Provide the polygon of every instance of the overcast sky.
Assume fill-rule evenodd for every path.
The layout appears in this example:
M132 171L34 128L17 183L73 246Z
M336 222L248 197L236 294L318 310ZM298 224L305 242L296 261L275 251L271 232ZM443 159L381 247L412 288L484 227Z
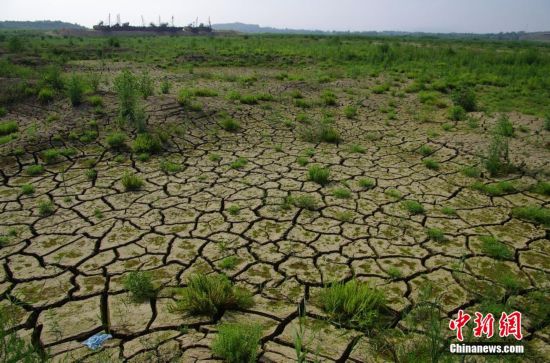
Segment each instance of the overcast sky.
M0 0L0 20L61 20L90 26L102 20L106 22L109 12L113 21L119 13L122 21L139 25L143 14L146 22L158 21L158 16L168 23L173 15L176 25L185 25L197 18L207 23L209 15L213 23L240 22L272 27L330 30L390 30L440 32L474 32L478 33L516 31L533 31L550 30L550 0L171 0Z

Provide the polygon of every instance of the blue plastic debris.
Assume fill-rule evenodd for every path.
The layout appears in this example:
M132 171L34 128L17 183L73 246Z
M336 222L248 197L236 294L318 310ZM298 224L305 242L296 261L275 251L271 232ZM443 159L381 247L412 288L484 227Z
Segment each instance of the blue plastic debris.
M112 338L112 335L103 333L99 333L90 337L82 343L87 346L91 349L95 350L101 347L103 343L107 340Z

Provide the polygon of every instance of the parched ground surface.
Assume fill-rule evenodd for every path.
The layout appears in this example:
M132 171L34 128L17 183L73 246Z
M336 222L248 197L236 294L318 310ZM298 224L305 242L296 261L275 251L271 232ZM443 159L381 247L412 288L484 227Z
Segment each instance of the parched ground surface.
M151 73L158 80L167 77L173 84L171 94L151 97L145 102L149 128L170 130L171 138L164 152L141 162L130 151L114 152L107 149L104 136L116 126L116 98L107 83L102 85L106 113L98 116L87 104L73 110L64 99L45 106L24 103L3 118L18 121L21 138L1 147L0 233L11 236L0 250L0 303L11 307L20 334L43 346L57 360L197 361L214 360L210 347L218 322L206 317L186 317L169 309L174 300L171 288L183 285L190 274L225 273L237 284L254 292L255 305L247 311L225 312L220 321L248 321L263 324L261 361L285 362L295 360L293 341L300 301L313 299L323 285L356 277L383 289L396 318L393 326L405 326L401 318L419 298L420 286L431 281L440 299L446 319L461 309L474 311L483 291L491 287L501 295L507 294L502 276L512 276L519 282L518 305L534 289L548 288L550 244L548 228L512 217L512 208L530 205L549 206L550 197L526 191L550 170L549 132L542 130L542 120L517 114L509 115L516 126L524 126L511 141L512 161L523 170L508 176L518 190L494 198L471 188L475 179L462 175L464 167L477 164L489 141L488 131L499 116L475 113L479 127L471 129L465 121L451 123L452 129L443 131L447 109L434 110L429 120L418 120L417 111L421 106L416 94L374 94L369 89L384 78L343 79L325 84L277 80L273 70L255 69L257 81L247 86L211 74L253 74L244 69L205 69L193 74ZM340 328L323 320L324 313L308 302L308 324L315 327L315 337L308 347L321 361L360 362L372 359L367 338L357 331ZM299 138L302 125L295 116L305 112L314 123L329 111L343 139L340 144L308 143ZM121 283L126 274L135 270L151 271L161 293L149 303L133 303ZM218 97L199 98L203 112L186 112L175 100L181 87L205 87L219 91ZM337 94L337 106L302 109L295 106L287 92L298 88L306 99L316 101L324 88ZM535 349L548 357L549 327L534 326L528 318L523 321L524 334ZM480 236L494 235L514 252L510 260L497 260L482 252ZM245 94L268 92L277 100L247 106L225 98L232 89ZM92 352L80 342L101 330L113 334L101 353ZM315 164L330 168L330 184L323 186L307 180L307 168ZM286 196L312 195L317 205L315 210L281 206ZM143 177L145 184L141 191L125 192L119 179L128 170ZM239 131L231 134L219 128L216 113L224 110L242 125ZM48 165L41 159L43 149L74 148L77 152ZM431 145L440 170L426 169L419 147ZM405 199L423 203L425 214L410 215L402 204ZM39 216L38 202L51 198L56 208L52 216ZM163 159L182 165L184 170L173 174L161 172ZM440 228L445 234L444 242L431 241L426 232L428 228ZM37 176L26 175L27 166L44 163L46 172ZM97 129L100 137L88 143L77 140L85 131ZM230 255L238 258L235 268L222 270L219 262ZM353 120L343 117L343 107L358 104L358 114ZM409 81L402 76L394 77L392 91L403 90ZM332 192L339 187L351 191L349 198L336 198ZM109 64L103 68L105 79L123 65ZM368 178L376 182L372 189L361 188L358 180ZM34 195L21 195L22 184L35 185ZM85 173L92 164L99 174L91 181ZM248 161L241 169L230 168L239 157ZM456 215L443 214L442 207L455 208ZM365 152L351 152L351 144L361 145ZM99 65L77 64L82 71ZM307 158L308 165L300 166L297 158ZM45 121L54 112L59 119ZM388 109L397 116L388 119ZM238 205L238 214L228 211Z

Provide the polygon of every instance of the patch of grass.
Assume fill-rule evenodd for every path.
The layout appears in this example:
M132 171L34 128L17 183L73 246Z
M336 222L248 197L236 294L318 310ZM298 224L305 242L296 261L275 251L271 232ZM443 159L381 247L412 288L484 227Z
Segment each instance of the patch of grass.
M177 293L179 298L174 305L175 310L182 311L194 315L220 316L227 310L241 309L250 308L253 304L252 296L247 290L234 286L228 278L224 275L210 275L198 274L190 277L187 281L187 287L180 289Z
M98 219L102 219L104 216L101 210L97 208L95 209L94 210L94 217Z
M55 206L51 200L43 200L38 203L38 207L39 215L43 217L52 215L53 214L55 210Z
M308 180L315 182L321 185L325 185L329 183L330 170L328 168L324 168L318 165L313 165L309 167L308 172Z
M350 211L339 211L335 213L335 217L338 221L345 222L349 222L353 221L354 217L354 213Z
M90 104L91 105L95 107L102 107L103 105L103 100L101 96L97 95L93 95L93 96L88 97L88 101Z
M514 208L512 211L514 217L532 222L546 226L550 226L550 208L548 208L537 206L529 206L525 207Z
M143 180L137 175L126 172L123 176L121 180L123 186L126 191L135 191L141 189L141 188L144 184Z
M351 197L351 193L348 189L344 188L337 188L333 190L332 191L332 195L337 198L342 199L348 199Z
M231 270L235 268L239 261L239 258L235 256L228 256L221 260L218 266L222 269L225 270Z
M192 89L191 92L194 96L199 97L214 97L218 96L218 92L214 90L205 88L194 88L196 89Z
M318 207L318 201L313 196L309 195L301 195L297 197L292 197L291 196L290 201L295 207L304 209L312 211L317 209Z
M354 119L357 115L357 107L349 105L344 108L344 114L346 118L350 119Z
M479 236L482 243L481 248L482 252L494 258L501 260L509 260L513 259L513 251L509 247L492 236Z
M43 104L46 104L51 102L54 98L54 90L50 88L46 87L40 90L37 97L39 102Z
M550 196L550 182L540 181L530 189L532 192L537 193L543 195Z
M437 242L443 242L446 240L444 232L441 229L437 228L428 228L426 232L429 238L434 241Z
M0 122L0 136L7 135L14 133L18 131L18 126L16 121L2 121L4 122Z
M401 198L401 193L396 189L389 189L385 191L385 194L393 198L397 199Z
M547 131L550 131L550 114L546 115L544 120L543 123L543 129Z
M488 148L487 153L484 159L485 167L491 176L496 176L500 175L505 174L510 170L509 151L509 146L508 139L498 133L494 133Z
M162 160L160 164L160 169L165 173L170 174L174 174L179 172L183 170L183 168L181 164L175 163L168 160Z
M30 195L34 193L35 192L35 188L33 185L29 184L23 184L21 187L21 193L25 195Z
M88 169L87 169L85 173L86 178L90 181L92 181L96 180L97 176L97 170L92 168Z
M34 164L36 165L31 165L26 168L25 171L27 175L32 176L36 176L41 174L44 172L44 168L42 165Z
M150 160L150 154L146 152L142 153L140 153L136 155L136 158L138 161L145 162L149 160Z
M449 119L453 121L460 121L466 119L467 115L466 111L460 106L452 106L449 110Z
M477 108L477 104L476 95L471 88L464 87L460 87L455 90L452 95L452 99L455 105L462 107L466 112L474 112Z
M7 111L5 107L1 106L0 107L0 117L2 117L6 115L7 113Z
M220 127L229 132L235 132L239 130L241 126L240 126L239 122L232 118L227 116L228 117L223 117L219 122Z
M165 80L161 83L160 89L162 94L168 94L170 91L171 87L171 83L169 81Z
M426 211L425 210L422 204L417 201L411 200L406 200L402 202L403 207L411 214L415 215L418 214L422 214Z
M426 157L434 153L434 152L433 148L428 145L422 145L419 150L420 154L421 154Z
M499 196L516 192L517 190L513 183L508 181L502 181L495 183L488 184L484 184L481 182L477 182L472 185L472 188L490 196Z
M308 101L304 99L294 99L294 105L297 107L304 109L310 108L311 107L311 103Z
M396 280L402 277L403 275L400 269L397 269L399 268L391 266L387 271L387 273L392 280Z
M4 300L8 303L0 305L0 361L7 363L14 363L18 362L25 363L39 363L49 361L49 357L41 356L40 352L35 348L29 340L22 337L13 328L19 324L18 320L19 318L17 309L14 309L13 303L10 302L6 299Z
M499 135L506 137L510 137L514 136L515 132L514 127L508 116L504 114L503 113L499 119L498 119L494 132Z
M389 91L390 87L391 86L387 83L383 83L385 84L376 85L371 88L371 91L376 94L381 94L386 92Z
M124 70L116 76L113 83L115 91L117 95L119 103L119 119L132 123L140 132L144 131L145 127L144 123L139 114L138 107L139 80L128 70Z
M84 94L84 82L81 76L73 73L68 82L66 86L68 96L72 106L77 106L81 104L83 100Z
M215 356L222 357L226 363L252 363L257 361L257 356L259 348L260 339L262 334L262 328L260 325L242 324L231 324L225 323L218 326L218 333L213 340L212 345L212 350Z
M328 122L322 121L314 125L310 125L302 130L301 135L302 139L309 142L317 142L338 143L341 141L341 137L338 131Z
M473 178L478 178L481 176L481 172L478 167L473 166L469 166L467 167L466 167L461 170L462 174L468 177Z
M127 137L125 133L120 131L116 131L107 135L105 140L109 147L109 148L114 149L119 149L124 148Z
M448 207L442 207L441 210L442 213L448 216L456 216L457 214L456 210L454 208L450 207L446 206Z
M146 99L154 94L154 83L152 79L147 71L144 71L141 75L141 76L138 80L138 90L141 95L143 99Z
M240 210L240 207L237 205L232 205L228 207L227 210L229 214L234 216L239 214Z
M317 297L318 304L323 311L329 315L330 319L342 324L354 327L365 328L371 327L376 321L380 311L385 306L385 298L383 292L377 289L371 287L367 284L354 279L344 283L334 283L322 289Z
M248 161L246 158L240 157L239 158L231 163L230 166L231 169L239 169L244 167L248 162Z
M356 144L352 144L351 146L350 144L349 151L352 153L359 153L363 154L367 151L366 150L363 146Z
M329 90L326 90L322 92L321 97L321 101L324 105L329 106L333 106L337 104L337 98L334 92L333 92Z
M454 127L453 124L449 123L445 123L441 125L442 129L445 131L451 131L453 128Z
M363 178L358 180L358 184L361 188L366 189L372 189L375 185L376 184L374 180L372 179L367 178Z
M222 159L220 155L215 153L213 153L209 155L209 160L213 162L218 162Z
M162 150L162 146L160 138L155 134L143 133L139 133L132 144L132 149L134 153L156 153Z
M296 159L296 161L300 166L304 166L308 165L309 161L310 160L306 157L302 156Z
M431 170L439 170L440 166L438 162L430 158L428 158L423 160L423 163L425 167Z
M59 159L61 155L60 151L57 149L46 149L42 154L42 158L46 164L50 164L53 163Z
M130 292L133 300L139 302L143 302L155 297L157 293L157 290L153 284L152 280L152 276L150 272L140 271L133 271L126 276L123 281L123 285L126 290Z

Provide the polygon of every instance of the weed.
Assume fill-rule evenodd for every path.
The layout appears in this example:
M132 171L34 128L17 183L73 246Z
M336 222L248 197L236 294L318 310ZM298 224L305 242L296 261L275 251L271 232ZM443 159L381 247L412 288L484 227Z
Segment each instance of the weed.
M375 181L372 179L363 178L358 180L358 184L361 188L366 189L372 189L375 185Z
M121 180L123 186L126 191L135 191L141 189L144 183L142 179L137 175L126 172L123 176Z
M496 259L509 260L513 258L513 253L508 246L499 241L493 236L480 236L480 241L481 239L482 244L481 248L482 252Z
M451 131L453 128L454 127L453 124L449 123L445 123L441 125L442 129L445 131Z
M51 102L54 98L54 90L50 88L45 87L40 90L37 97L38 97L38 101L43 104L46 104Z
M303 167L304 166L308 165L309 161L310 160L306 157L303 156L299 157L298 157L296 161L299 165Z
M157 289L153 285L151 273L143 271L133 271L126 276L123 281L123 285L126 290L130 292L133 300L137 302L142 302L150 299L155 297L157 293Z
M423 165L424 163L425 167L431 170L439 170L439 166L440 167L438 162L432 159L428 158L423 160Z
M320 306L330 317L338 323L361 328L366 328L372 326L376 321L380 311L386 302L382 291L372 288L367 284L354 279L344 283L334 283L322 289L317 297L318 302Z
M349 149L351 153L359 153L364 154L366 151L366 149L360 145L355 144L351 144Z
M448 207L445 207L441 208L441 212L446 215L449 216L456 216L457 214L456 210L454 208L450 207L446 206Z
M38 203L38 205L39 215L43 217L52 215L53 214L55 210L55 206L51 200L43 200Z
M460 121L465 119L467 115L466 112L463 107L459 106L454 106L449 109L449 119L455 121Z
M318 202L313 196L307 195L301 195L297 197L291 197L290 200L291 204L292 204L298 208L300 208L312 211L317 209L318 207Z
M60 158L61 154L59 150L57 149L46 149L42 154L42 158L46 164L50 164L56 161Z
M36 176L42 174L44 171L44 167L41 165L35 164L37 165L32 165L28 166L25 170L27 175L32 176Z
M120 131L116 131L111 133L106 136L106 142L111 149L119 149L124 148L127 137L125 133Z
M411 214L415 215L418 214L422 214L426 211L425 210L422 204L417 201L411 200L406 200L402 202L403 207Z
M484 163L487 170L491 176L495 176L507 173L510 169L509 156L509 146L507 138L495 132L489 145L485 158Z
M133 152L138 153L155 153L160 152L162 148L161 141L158 135L154 134L144 133L139 133L132 144L132 148Z
M168 94L170 91L171 87L171 83L169 81L165 80L161 83L160 89L162 94Z
M84 90L84 83L83 79L79 76L73 73L69 80L67 84L67 92L72 106L77 106L81 104L83 100Z
M124 70L115 77L114 82L114 86L119 102L119 117L123 120L133 123L138 129L138 131L143 131L144 125L140 122L138 114L138 96L139 86L138 81L134 75L128 70Z
M434 241L437 242L443 242L446 240L444 232L441 229L437 228L428 228L426 232L429 238Z
M97 179L97 170L92 168L88 169L87 169L85 173L86 178L90 181L93 181Z
M29 184L23 184L21 187L21 193L25 195L30 195L34 193L35 192L35 188L33 185Z
M473 178L478 178L481 176L481 172L477 167L473 166L469 166L467 167L466 167L461 170L462 174L468 177Z
M508 116L507 117L504 113L499 119L496 124L494 132L499 135L502 136L506 137L510 137L514 136L514 127Z
M432 149L429 145L422 145L419 150L420 154L421 154L426 157L427 156L429 156L434 153L433 147Z
M401 193L396 189L389 189L385 191L385 194L393 198L397 199L401 198Z
M6 115L7 113L7 111L5 107L1 106L0 107L0 117L2 117Z
M396 280L402 277L403 275L401 271L397 268L392 266L393 267L388 268L387 273L392 280Z
M234 216L239 214L240 210L240 207L237 205L232 205L228 207L227 210L229 214Z
M183 168L181 164L176 163L166 160L162 160L160 164L160 168L164 173L171 174L177 173L183 170Z
M139 92L143 98L144 99L146 99L154 94L154 84L152 79L147 71L146 71L141 74L141 76L138 81L138 88Z
M223 358L226 363L252 363L257 361L257 357L262 330L262 326L247 324L233 324L225 323L218 326L218 333L212 343L212 352L217 356Z
M489 184L484 184L481 182L477 182L472 185L472 188L490 196L499 196L516 192L517 190L513 183L506 181L501 181L501 182Z
M550 196L550 182L539 181L539 182L530 189L532 192L537 193L543 195Z
M240 157L239 158L231 163L230 166L231 169L239 169L245 166L248 162L248 161L246 158Z
M0 135L8 135L14 133L18 131L18 127L17 122L13 121L2 121L4 122L0 122Z
M389 91L390 87L391 86L387 83L383 83L385 84L377 85L375 86L371 89L373 93L377 94L381 94L386 92Z
M230 117L223 117L221 121L220 119L219 125L225 130L229 132L234 132L239 130L241 126L240 125L236 120Z
M348 189L342 188L337 188L332 191L332 195L337 198L342 199L347 199L351 197L351 193Z
M353 221L354 217L354 213L350 211L339 211L335 213L335 217L338 221L345 222L349 222Z
M143 152L145 153L140 153L136 155L136 159L139 161L144 162L149 161L151 156L150 155L149 153Z
M197 274L190 277L187 281L187 287L179 290L177 294L179 297L174 306L175 310L182 311L194 315L199 315L220 316L224 311L229 310L249 308L253 305L253 300L251 294L247 291L239 287L235 287L225 275L211 275Z
M227 270L231 270L235 268L239 261L238 257L234 256L230 256L225 258L220 261L219 266L222 269Z
M329 183L330 170L326 168L324 168L318 165L313 165L309 167L308 172L308 179L321 185L325 185Z
M547 114L543 122L543 129L547 131L550 131L550 114Z
M102 107L103 105L103 100L101 96L95 95L94 96L90 96L88 99L89 104L95 107Z
M513 216L517 218L522 219L529 221L546 226L550 226L550 208L541 207L537 206L529 206L525 207L514 208L512 211Z
M351 106L346 106L344 109L344 114L346 118L350 119L354 119L357 115L357 108L354 106L349 105Z
M329 106L333 106L337 104L337 100L336 96L333 92L329 90L325 90L321 95L321 100L324 105Z
M457 89L453 92L452 97L454 104L463 108L467 112L472 112L476 110L477 106L476 96L473 90L465 87L462 87Z
M94 217L98 219L102 219L104 216L101 210L96 208L95 210L94 208Z
M18 362L29 363L39 363L47 361L48 357L42 356L38 350L26 339L19 336L18 332L13 328L17 326L17 310L12 308L12 302L0 305L0 361L8 363L14 363Z
M219 162L221 160L221 156L219 154L213 153L209 155L209 160L213 162Z

